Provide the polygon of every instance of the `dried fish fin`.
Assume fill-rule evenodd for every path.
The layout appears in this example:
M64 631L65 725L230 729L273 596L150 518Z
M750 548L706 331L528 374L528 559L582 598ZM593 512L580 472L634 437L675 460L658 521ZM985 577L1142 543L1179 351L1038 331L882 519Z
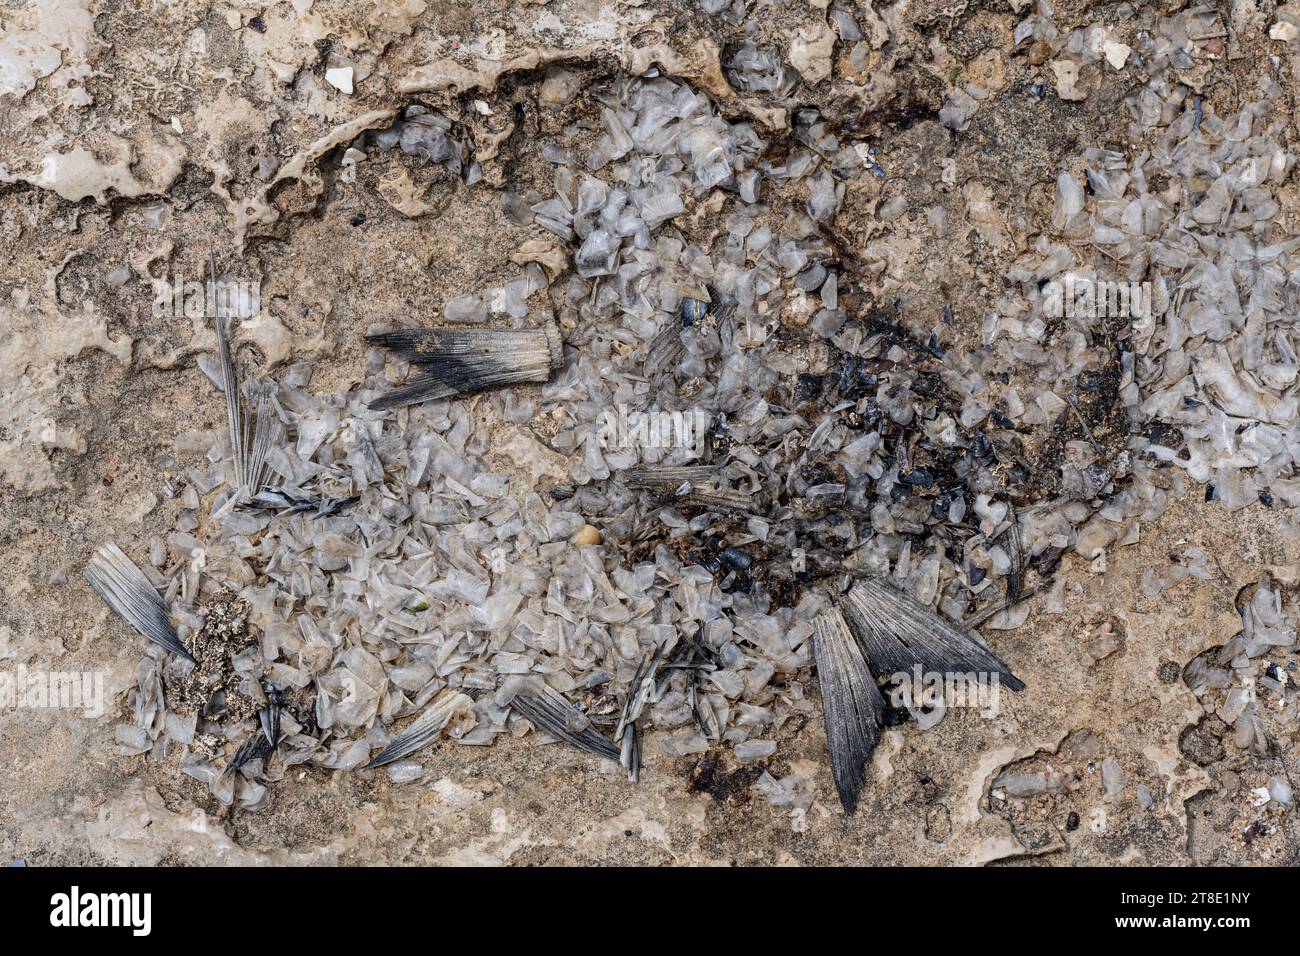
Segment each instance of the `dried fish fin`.
M505 385L547 381L550 375L550 366L537 358L537 353L500 352L467 356L437 355L417 364L421 380L433 380L451 390L450 394L467 393ZM526 358L515 360L520 354L526 354Z
M997 673L1002 684L1014 691L1023 690L1024 684L984 644L974 631L950 621L883 579L867 578L858 582L840 602L846 617L863 646L874 672L881 675L911 671L918 663L926 673Z
M552 321L541 328L532 330L470 329L430 329L397 331L366 336L367 343L384 347L419 368L418 377L370 402L371 409L383 410L506 385L545 382L563 366L563 344L557 325Z
M223 772L227 774L232 773L251 761L265 756L270 753L273 748L261 734L255 732L247 737L236 751Z
M725 338L724 326L730 326L737 304L735 299L722 294L712 285L706 287L711 300L707 301L688 296L681 299L676 315L666 321L663 326L650 341L642 367L645 377L666 378L678 364L685 353L685 343L682 337L683 331L707 320L711 321Z
M467 358L504 352L530 352L541 347L545 349L548 363L554 354L557 360L561 355L562 344L557 327L551 322L538 329L437 328L399 330L365 336L367 343L384 347L406 361L418 364L437 361L444 356Z
M1008 502L1009 520L1005 533L1010 560L1010 569L1006 578L1006 599L1009 606L1019 602L1024 588L1024 573L1028 563L1025 557L1019 517L1014 506Z
M620 748L598 731L580 711L562 695L540 679L524 681L509 705L539 729L561 741L586 752L611 760L620 760Z
M719 477L721 465L715 464L686 466L645 466L626 470L620 474L629 490L646 490L668 498L675 503L682 505L692 505L716 510L748 512L753 509L754 503L751 494L730 488Z
M685 352L685 347L681 337L682 327L679 321L674 318L668 320L650 341L643 364L643 374L648 377L664 375L671 371L680 361Z
M245 418L242 407L240 385L230 346L228 318L219 315L215 321L216 326L218 358L223 381L226 404L228 433L234 457L236 486L242 489L247 482L244 431Z
M473 699L458 691L445 691L397 737L362 769L374 769L407 756L432 744L458 711L472 707Z
M687 692L688 702L696 728L708 739L715 741L720 740L721 732L716 714L699 693L699 670L692 670L688 679Z
M679 504L697 506L713 510L722 511L753 512L754 504L752 497L744 493L730 489L721 489L717 491L693 491L677 498Z
M447 359L418 366L421 372L416 378L372 401L368 406L374 410L384 410L510 385L546 382L551 373L548 365L515 366L497 356L488 359L465 362Z
M390 391L369 403L369 408L378 411L387 410L444 398L456 394L456 389L445 385L435 376L421 376L403 385Z
M719 472L719 465L698 465L694 466L646 466L624 470L621 477L630 490L661 490L665 488L675 488L688 481L693 485L709 481Z
M880 738L884 701L859 645L838 609L832 606L816 617L813 643L833 778L844 809L850 814L855 811L866 765Z
M418 719L408 729L396 738L366 765L362 769L375 769L403 758L432 744L440 734L442 728L427 726Z
M273 748L278 744L280 736L280 718L281 706L273 700L259 710L259 722L268 745Z
M270 510L288 514L309 513L315 518L326 517L336 514L360 500L358 496L335 498L313 497L306 495L298 495L281 488L260 490L243 505L247 508Z
M230 344L229 316L218 314L215 320L218 358L226 401L228 434L234 458L236 498L251 499L266 487L270 480L269 451L283 440L283 427L273 406L273 387L264 382L255 386L251 404L245 399ZM216 268L214 256L209 252L209 294L215 303Z
M738 307L738 300L733 296L725 294L711 284L705 287L710 296L710 303L709 310L718 326L720 335L724 336L732 322Z
M634 723L627 728L622 740L619 760L622 767L627 770L629 782L638 783L641 766L641 749L638 729Z
M243 497L248 498L256 496L268 486L270 480L269 451L283 441L283 427L273 406L274 387L263 382L255 386L253 402L247 411L251 434L245 454L245 466L246 480L242 488Z
M654 678L666 648L666 643L656 646L644 655L637 668L629 685L629 694L621 711L614 737L615 741L622 741L627 727L633 727L654 690Z
M182 643L171 621L169 607L139 568L112 542L100 547L92 556L85 573L86 580L111 608L136 631L164 649L181 656L193 664L197 663L191 653Z

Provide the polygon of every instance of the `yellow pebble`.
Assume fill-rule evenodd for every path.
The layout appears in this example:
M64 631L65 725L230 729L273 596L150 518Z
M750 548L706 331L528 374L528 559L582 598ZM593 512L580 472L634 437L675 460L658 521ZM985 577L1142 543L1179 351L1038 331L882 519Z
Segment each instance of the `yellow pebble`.
M580 547L592 545L600 544L602 539L600 531L595 527L586 523L578 533L575 539L575 544Z

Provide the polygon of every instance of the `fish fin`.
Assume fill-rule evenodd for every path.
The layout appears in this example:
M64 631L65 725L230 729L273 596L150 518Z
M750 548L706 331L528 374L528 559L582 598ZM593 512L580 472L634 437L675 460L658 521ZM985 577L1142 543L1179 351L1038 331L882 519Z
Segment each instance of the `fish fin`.
M175 627L171 624L169 607L140 569L113 542L102 546L93 554L85 572L86 580L111 608L136 631L164 649L181 656L194 665L198 662L180 640Z
M832 606L818 615L814 622L813 648L821 694L827 742L833 778L843 807L849 815L855 811L863 781L865 767L880 739L884 701L859 644L850 631L840 611Z
M975 631L949 620L892 584L880 578L868 578L858 581L840 602L848 622L863 646L874 673L881 676L902 672L910 673L917 664L927 673L977 673L998 674L1001 684L1016 692L1025 686L997 656L990 651Z

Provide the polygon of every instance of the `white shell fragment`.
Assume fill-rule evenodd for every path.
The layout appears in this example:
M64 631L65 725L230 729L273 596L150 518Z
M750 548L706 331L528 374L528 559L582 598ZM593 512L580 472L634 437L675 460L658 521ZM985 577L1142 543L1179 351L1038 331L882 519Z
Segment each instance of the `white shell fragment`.
M325 80L341 92L349 95L353 93L353 86L354 68L350 66L344 67L335 67L327 69L325 73Z
M1106 39L1103 48L1107 61L1114 69L1119 70L1124 68L1132 51L1127 45L1112 39Z

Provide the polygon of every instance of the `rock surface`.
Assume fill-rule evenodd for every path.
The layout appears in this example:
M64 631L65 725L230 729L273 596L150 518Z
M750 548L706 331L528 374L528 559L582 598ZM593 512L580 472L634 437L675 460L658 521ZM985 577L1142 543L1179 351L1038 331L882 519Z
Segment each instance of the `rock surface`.
M875 754L857 816L845 817L834 795L820 719L784 729L775 757L648 753L638 786L614 766L574 751L505 737L487 749L441 743L393 773L298 767L257 814L223 807L173 765L121 754L114 737L141 651L80 578L90 552L109 539L145 554L185 508L167 464L179 434L221 426L224 412L196 358L214 348L210 322L154 309L160 281L202 282L211 244L238 261L265 306L239 332L267 371L312 358L312 388L348 388L363 372L362 334L377 317L422 317L435 304L509 278L522 261L563 269L537 235L502 216L499 187L550 189L552 170L529 145L543 109L598 128L599 116L577 93L590 79L660 68L708 92L727 114L779 131L789 115L757 91L732 88L720 62L740 45L737 24L685 0L473 4L310 2L272 7L184 2L104 16L96 0L46 0L13 19L0 43L0 231L10 252L0 283L0 554L6 571L0 620L0 669L102 674L106 713L0 707L0 857L43 863L594 863L1155 864L1296 863L1300 838L1289 794L1300 769L1295 704L1265 716L1267 752L1236 739L1229 715L1188 689L1185 669L1241 632L1240 595L1268 571L1292 596L1300 580L1299 539L1264 503L1228 513L1193 486L1155 523L1107 550L1065 556L1054 593L1035 596L995 639L1030 691L1004 697L997 719L952 712L932 729L892 728ZM984 314L1039 223L1050 221L1066 156L1123 139L1134 83L1130 26L1116 21L1098 59L1027 57L1013 4L814 4L768 8L757 39L786 55L805 99L850 124L883 115L878 161L902 200L877 216L884 188L871 176L847 192L837 225L886 291L966 317ZM444 110L473 131L483 187L458 189L444 167L392 159L344 163L347 145L417 101ZM1183 79L1225 114L1275 53L1294 87L1296 28L1288 21L1243 24L1239 58L1207 49ZM530 482L555 484L568 467L533 431L503 420L494 452ZM1209 575L1184 575L1152 596L1139 583L1194 547L1208 555ZM1093 23L1095 3L1062 3L1055 19L1061 33ZM1279 191L1278 219L1296 224L1300 209L1293 175ZM764 796L779 786L813 794L807 811ZM936 240L926 210L939 206L948 225ZM834 12L852 13L859 38Z

